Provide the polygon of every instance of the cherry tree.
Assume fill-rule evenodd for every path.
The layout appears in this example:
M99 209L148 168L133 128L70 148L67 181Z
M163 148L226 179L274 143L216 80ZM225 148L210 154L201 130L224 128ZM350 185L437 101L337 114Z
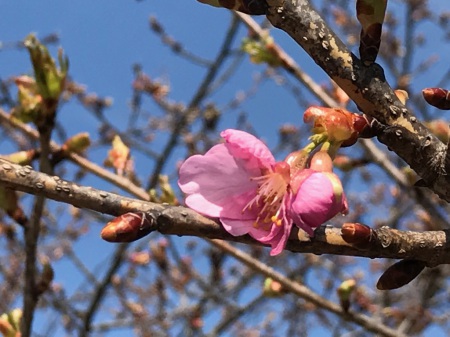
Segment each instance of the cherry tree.
M17 150L0 153L0 193L2 246L0 332L5 336L47 335L74 334L85 336L121 333L121 328L140 336L303 336L320 334L402 336L421 335L432 329L448 332L446 298L449 255L447 239L449 190L448 129L441 110L450 110L450 95L446 89L448 68L433 86L422 86L413 79L434 67L421 45L431 37L419 35L415 30L421 22L432 22L435 30L448 35L448 13L440 13L427 2L408 0L396 5L385 1L361 0L348 4L339 1L275 0L201 0L212 12L227 11L231 18L216 56L209 61L170 36L156 16L150 18L150 29L175 55L205 69L205 75L187 104L176 100L168 81L158 80L146 73L141 65L135 65L129 124L125 128L105 115L112 101L87 91L70 71L70 61L61 48L55 56L48 49L55 37L39 40L32 34L19 44L29 52L33 75L19 75L2 81L0 120L3 141ZM298 110L303 112L303 123L287 124L273 113L272 128L278 128L278 142L268 140L248 118L253 112L229 114L241 110L252 96L258 97L263 81L283 88L284 96L270 98L282 102L285 96L299 98ZM67 137L61 111L69 101L77 101L99 121L99 131L96 135L85 132ZM238 63L260 71L252 86L222 101L213 95L238 75ZM77 246L94 233L96 241L107 240L110 251L101 276ZM329 77L325 83L315 79L312 69L305 71L278 41L283 31L293 40L300 54L302 48ZM59 280L60 260L82 276L76 291ZM150 162L151 171L142 172L134 167L139 160ZM89 173L107 189L82 182ZM101 150L105 156L100 159L91 153ZM413 55L420 55L421 63L413 62ZM146 105L158 113L146 113ZM54 321L45 318L51 311Z

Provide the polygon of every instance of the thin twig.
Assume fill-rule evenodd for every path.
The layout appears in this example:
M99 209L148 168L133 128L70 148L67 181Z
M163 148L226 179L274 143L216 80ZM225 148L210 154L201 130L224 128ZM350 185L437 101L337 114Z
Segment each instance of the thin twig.
M305 286L288 278L262 262L258 261L248 254L240 250L221 240L208 240L214 245L232 256L247 266L281 283L284 289L291 292L308 301L316 305L345 319L362 326L369 331L375 332L384 336L395 337L407 337L395 330L389 328L380 322L364 315L352 312L346 312L338 305L325 299Z
M148 189L154 188L157 184L160 175L168 158L178 143L178 140L183 130L187 125L192 110L199 106L201 102L209 93L211 83L213 82L217 75L219 70L225 61L230 51L230 46L238 31L239 22L234 16L225 37L225 38L213 65L209 69L206 75L188 106L182 113L174 125L171 135L156 163L148 185Z
M119 245L116 249L112 259L112 261L101 283L96 286L93 292L93 297L85 314L83 318L83 322L80 328L79 333L79 337L84 337L88 336L92 328L92 322L94 315L97 311L105 295L107 290L111 284L111 280L113 276L121 266L123 261L126 257L125 253L129 245L125 243Z
M387 174L420 204L427 210L434 220L434 229L441 229L447 227L447 221L434 204L431 203L423 191L416 189L412 189L404 173L391 162L386 154L376 146L374 142L370 139L360 139L359 143L374 162L387 172ZM325 105L331 107L337 107L340 105L330 95L301 69L298 65L278 44L274 42L272 47L272 51L281 62L282 66L288 71ZM260 38L264 38L264 31L258 23L253 18L246 14L236 12L236 14L247 26L255 34Z
M37 288L37 268L36 264L37 260L38 241L40 233L42 217L44 211L46 200L45 196L36 194L33 206L31 220L28 224L24 226L25 248L25 275L23 295L23 316L21 320L21 335L24 337L31 337L34 314L38 301L40 295ZM51 135L53 130L55 119L57 104L49 104L49 109L40 111L42 120L37 122L37 126L39 130L39 141L41 149L39 160L39 164L40 170L44 173L51 175L53 171L49 158L51 151Z

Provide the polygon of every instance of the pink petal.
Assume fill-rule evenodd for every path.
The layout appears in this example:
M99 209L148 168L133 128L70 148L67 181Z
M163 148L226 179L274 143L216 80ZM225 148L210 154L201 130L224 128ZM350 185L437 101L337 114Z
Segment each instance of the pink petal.
M210 149L205 155L196 155L189 158L184 162L180 168L178 185L183 192L187 194L186 203L189 207L197 211L202 214L213 217L219 217L224 207L230 212L241 212L243 203L247 204L240 196L251 191L256 191L256 183L250 180L251 174L244 167L245 161L233 158L225 144L219 144ZM236 196L240 202L236 203L233 201ZM236 204L235 208L232 204Z
M251 236L257 240L265 244L270 244L272 249L271 250L270 255L273 256L280 254L284 249L291 232L293 222L291 218L286 215L286 210L291 204L292 196L287 194L284 198L283 203L280 210L280 215L282 218L282 224L280 225L272 224L270 231L250 233Z
M254 225L255 219L244 220L238 219L220 218L221 222L225 230L234 236L239 236L249 234L253 237L253 234L261 235L268 232L263 230L255 228Z
M273 244L272 243L272 248L269 255L274 256L280 254L284 249L289 238L292 228L292 219L291 221L290 218L288 223L283 223L282 228L283 230L279 232Z
M346 198L336 198L330 179L323 173L317 172L308 177L308 179L303 182L300 187L291 208L291 215L296 225L309 233L307 234L312 234L312 228L318 227L320 225L333 217L344 209L343 201Z
M282 225L278 226L274 224L273 225L270 232L265 232L265 234L260 232L256 233L250 233L250 235L260 242L266 244L270 244L271 248L270 255L273 256L280 254L284 250L292 228L292 220L288 222L283 221Z
M234 157L249 160L255 159L258 161L255 165L260 167L264 167L269 168L276 162L272 154L265 144L260 140L254 136L250 134L243 131L231 129L226 130L221 132L221 138L222 136L230 147L230 151Z
M254 227L255 218L248 220L235 219L221 218L221 221L225 229L232 235L237 236L248 234L256 240L264 244L269 244L271 247L270 255L274 256L280 254L285 247L288 239L290 235L293 223L291 219L285 216L285 208L284 206L280 213L284 215L281 226L274 224L270 227L270 231ZM287 197L283 203L287 206L291 204L290 197Z
M256 191L256 186L251 186L247 192L242 193L238 195L228 195L228 197L222 200L222 209L220 212L220 218L238 219L247 220L251 220L254 222L257 217L258 209L247 209L243 211L250 201L255 197Z

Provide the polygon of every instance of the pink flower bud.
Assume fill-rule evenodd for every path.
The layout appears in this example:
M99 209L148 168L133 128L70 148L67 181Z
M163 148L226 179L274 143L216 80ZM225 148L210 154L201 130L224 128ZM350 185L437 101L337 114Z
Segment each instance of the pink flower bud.
M323 151L317 151L312 157L310 163L310 169L321 172L332 172L333 168L333 162L330 156L327 152Z
M341 108L329 108L314 106L312 106L306 110L304 114L304 123L313 123L313 133L318 134L326 134L329 140L333 142L346 142L347 147L355 142L359 134L367 125L367 120L363 116L353 113Z

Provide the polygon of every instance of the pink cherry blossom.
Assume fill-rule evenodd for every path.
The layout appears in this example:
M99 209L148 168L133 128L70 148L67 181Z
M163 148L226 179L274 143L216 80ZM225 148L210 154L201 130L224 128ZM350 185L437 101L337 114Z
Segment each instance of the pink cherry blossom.
M283 250L289 237L294 222L312 235L312 227L316 227L339 212L346 209L345 198L342 193L342 187L337 177L340 189L338 198L329 178L335 176L310 170L292 170L287 162L276 162L267 146L255 137L245 132L230 129L222 132L221 136L225 139L225 143L214 146L204 155L196 155L187 159L180 168L179 186L187 196L185 201L187 206L206 216L219 218L225 229L234 236L248 234L257 240L272 247L271 255L277 255ZM295 172L294 180L291 172ZM324 191L321 195L318 191Z
M297 226L305 231L310 235L313 235L313 229L319 226L323 223L329 220L339 213L346 214L348 210L347 201L343 191L342 185L339 179L334 173L328 172L320 172L309 169L305 169L298 173L291 183L292 188L296 190L295 197L291 205L291 215L294 222Z

